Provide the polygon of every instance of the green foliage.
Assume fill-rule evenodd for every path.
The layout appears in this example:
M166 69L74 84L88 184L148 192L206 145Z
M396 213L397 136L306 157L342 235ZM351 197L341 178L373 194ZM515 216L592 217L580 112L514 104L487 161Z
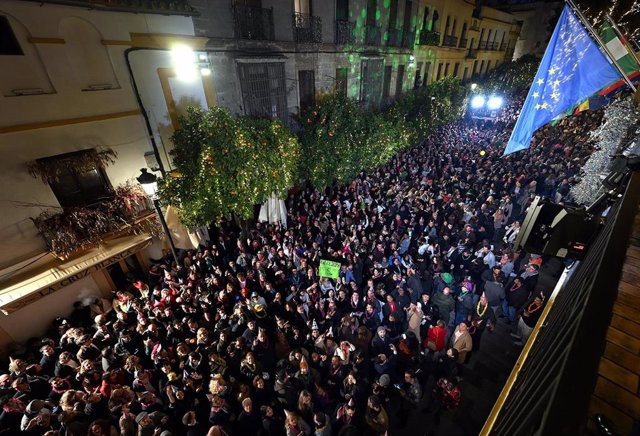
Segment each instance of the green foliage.
M172 137L175 148L171 153L178 174L164 179L160 186L160 196L163 203L177 205L181 211L181 220L187 227L194 227L223 219L233 213L239 217L247 219L252 217L254 205L262 202L273 192L282 195L292 186L297 178L298 163L300 158L300 146L298 140L281 122L263 119L242 118L234 119L225 109L215 108L205 111L196 107L189 107L186 116L180 119L180 126Z
M385 164L399 151L418 142L429 134L434 128L460 118L463 114L466 96L466 89L458 79L447 77L415 92L411 92L402 96L387 111L380 113L364 110L356 101L339 95L331 94L320 97L314 107L304 112L301 116L303 131L301 135L302 153L304 160L301 164L302 176L310 181L317 189L322 189L334 182L343 183L350 182L361 170L371 170Z
M315 106L302 113L300 119L303 128L299 140L279 121L242 117L235 119L224 109L215 108L205 111L198 107L190 107L172 138L174 149L171 153L177 172L160 182L160 198L163 203L178 206L181 211L181 221L188 227L194 227L227 218L231 214L247 219L252 217L254 205L262 202L273 192L281 196L300 179L309 181L320 190L335 182L348 183L363 170L372 170L386 164L398 151L417 143L435 128L455 120L463 115L467 90L458 79L445 78L418 91L405 94L385 112L370 112L354 100L337 94L329 94L319 97Z
M530 87L536 74L540 59L533 55L526 55L513 62L503 63L495 69L491 71L483 84L481 84L483 90L490 93L494 92L504 94L513 94Z

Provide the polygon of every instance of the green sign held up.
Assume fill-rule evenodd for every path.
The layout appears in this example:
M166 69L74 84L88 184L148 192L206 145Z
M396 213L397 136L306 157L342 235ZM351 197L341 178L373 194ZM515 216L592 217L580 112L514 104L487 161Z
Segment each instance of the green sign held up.
M326 277L335 279L339 278L339 274L341 265L340 263L326 260L320 260L319 275L321 277Z

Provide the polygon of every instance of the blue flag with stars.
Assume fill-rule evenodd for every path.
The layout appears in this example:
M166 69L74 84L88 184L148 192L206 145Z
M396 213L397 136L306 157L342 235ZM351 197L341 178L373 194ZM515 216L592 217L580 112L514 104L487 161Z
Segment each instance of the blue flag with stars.
M566 4L548 45L504 153L505 155L528 148L535 131L557 116L621 77L615 67L600 50L568 5Z

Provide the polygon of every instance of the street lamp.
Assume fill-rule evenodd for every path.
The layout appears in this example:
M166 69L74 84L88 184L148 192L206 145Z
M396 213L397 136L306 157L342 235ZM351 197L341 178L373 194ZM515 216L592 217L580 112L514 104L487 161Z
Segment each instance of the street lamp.
M173 257L178 267L179 263L176 248L172 237L162 212L157 194L158 189L157 184L157 176L148 172L147 168L142 168L140 176L136 179L142 187L147 195L149 196L153 203L161 224L168 240Z

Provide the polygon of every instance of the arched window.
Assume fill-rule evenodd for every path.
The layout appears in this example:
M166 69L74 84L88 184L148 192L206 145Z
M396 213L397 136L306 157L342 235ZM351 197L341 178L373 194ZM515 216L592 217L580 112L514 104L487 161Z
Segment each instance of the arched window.
M0 19L2 27L2 37L4 41L11 41L11 47L7 46L7 50L3 50L0 54L0 61L3 66L0 70L0 85L2 94L6 96L33 95L51 93L55 92L36 46L29 42L30 34L26 27L13 17L0 11Z
M101 43L102 37L93 25L77 17L71 17L62 20L59 27L60 35L66 41L65 46L69 65L81 90L99 90L119 87L106 47Z

